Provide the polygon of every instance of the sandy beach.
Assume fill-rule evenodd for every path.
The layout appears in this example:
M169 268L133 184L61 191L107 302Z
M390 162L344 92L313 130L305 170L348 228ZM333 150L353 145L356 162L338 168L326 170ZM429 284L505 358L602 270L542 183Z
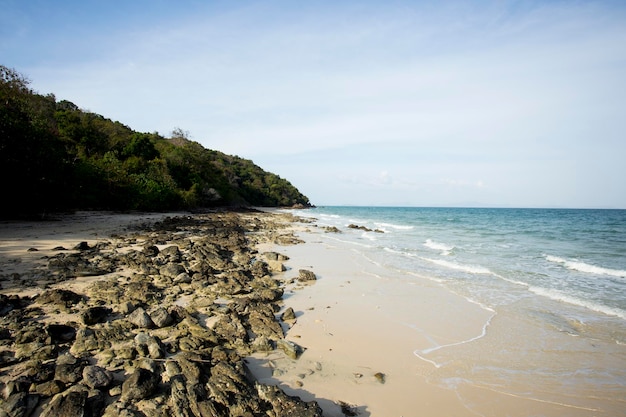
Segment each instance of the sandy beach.
M76 245L86 241L90 247L112 248L117 257L144 251L152 241L162 252L175 245L184 253L205 241L229 246L230 230L218 238L202 230L194 217L184 213L111 215L107 213L78 213L65 220L15 223L5 222L0 225L0 258L2 265L2 294L16 294L29 306L33 299L46 315L39 317L36 309L31 309L36 320L66 324L84 331L80 314L95 307L83 300L69 309L48 307L36 298L48 290L66 290L90 295L95 303L99 295L91 289L95 282L112 280L122 287L146 279L162 292L155 301L131 302L133 308L143 306L150 315L164 305L173 314L189 315L179 322L148 331L172 352L162 352L154 359L111 361L109 350L77 350L73 339L42 356L43 364L54 360L56 353L67 350L111 372L114 377L101 406L106 417L118 415L123 383L136 368L147 368L162 375L165 391L133 404L134 410L153 410L159 403L168 405L170 377L160 364L190 353L178 351L189 319L211 334L218 334L223 347L212 345L203 355L215 366L223 351L239 352L228 360L232 367L243 366L264 386L278 386L284 393L307 402L316 401L325 416L519 416L563 416L618 415L624 404L617 387L594 387L592 380L553 381L532 370L576 364L619 368L624 363L618 346L615 355L592 356L599 348L611 354L611 347L590 344L588 340L548 329L504 311L494 311L440 286L436 280L390 271L364 257L330 233L313 223L271 210L267 213L228 216L218 222L234 222L247 231L245 241L224 252L210 276L221 279L207 286L207 277L185 262L181 263L192 276L168 278L144 265L141 275L129 268L102 275L86 273L68 278L43 274L47 263L63 249L74 253ZM282 325L285 339L304 349L299 358L291 358L275 344L260 343L247 309L239 311L242 301L258 296L254 289L242 291L241 284L224 285L230 277L241 277L241 271L269 287L260 287L283 296L266 304L275 306L272 318ZM6 362L0 375L7 405L11 395L24 395L8 381L25 371L14 359L19 330L4 336L3 358ZM86 327L96 332L120 326L130 339L147 330L129 327L128 303L101 302L114 311L104 322ZM64 392L48 391L47 383L30 385L40 403L32 415L44 415L51 399L63 398ZM157 235L146 232L148 225L173 215L190 221ZM289 258L283 262L266 260L272 272L253 272L250 268L268 252L282 254ZM489 372L490 367L506 362L515 375L498 378ZM313 271L318 279L304 282L298 279L300 269ZM295 319L278 320L287 309L294 309ZM211 386L212 371L207 367L207 382ZM113 355L125 352L112 345ZM261 401L253 407L268 407Z

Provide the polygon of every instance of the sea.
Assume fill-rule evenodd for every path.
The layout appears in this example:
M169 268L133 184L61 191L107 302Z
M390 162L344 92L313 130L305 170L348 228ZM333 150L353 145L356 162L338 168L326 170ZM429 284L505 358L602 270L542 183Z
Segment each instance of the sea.
M323 206L303 211L304 216L316 219L316 225L327 230L336 227L342 233L324 233L324 239L347 245L364 259L388 271L388 275L411 285L411 280L426 280L457 295L491 313L482 330L461 347L450 348L447 357L439 345L414 350L415 358L431 363L435 368L445 368L446 361L466 357L468 362L479 356L490 356L485 360L473 362L472 369L439 374L439 384L479 383L481 377L504 389L519 381L525 383L510 395L533 395L527 386L546 384L535 396L545 403L579 404L584 415L626 409L626 210L582 209L374 207ZM566 398L559 398L558 390L565 392ZM490 334L497 332L500 336L489 339ZM499 362L493 358L503 355Z

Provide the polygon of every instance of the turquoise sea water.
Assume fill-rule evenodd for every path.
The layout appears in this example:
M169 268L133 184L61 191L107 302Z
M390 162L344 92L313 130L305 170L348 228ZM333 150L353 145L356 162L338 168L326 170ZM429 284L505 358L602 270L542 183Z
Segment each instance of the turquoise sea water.
M538 302L551 301L550 313L545 320L554 320L555 315L564 318L563 323L572 322L586 323L606 320L626 324L626 210L439 208L352 207L320 207L306 211L306 215L317 218L319 226L336 226L345 232L334 237L352 244L374 262L399 271L434 280L475 302L492 309L512 304L521 299L532 298ZM345 228L351 224L368 227L372 232ZM626 343L621 332L614 334L617 343Z

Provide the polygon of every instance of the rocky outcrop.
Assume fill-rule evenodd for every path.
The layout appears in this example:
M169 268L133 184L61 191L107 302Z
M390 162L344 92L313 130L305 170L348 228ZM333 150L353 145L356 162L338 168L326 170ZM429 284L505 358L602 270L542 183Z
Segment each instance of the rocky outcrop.
M260 384L251 378L244 358L254 352L277 350L294 359L301 355L305 348L285 340L278 316L283 289L282 283L271 275L281 269L277 265L288 258L278 254L264 254L268 262L258 258L253 244L266 240L293 243L299 240L292 235L281 232L279 224L268 227L271 217L262 220L259 214L218 214L170 218L124 236L118 235L102 242L82 242L71 251L64 251L50 258L45 276L49 285L79 276L105 274L82 291L57 288L47 289L34 297L0 296L0 370L0 416L87 416L91 417L172 416L189 417L220 416L322 416L321 410L315 402L305 402L287 395L278 388ZM316 279L311 271L300 279ZM260 230L272 230L265 235Z

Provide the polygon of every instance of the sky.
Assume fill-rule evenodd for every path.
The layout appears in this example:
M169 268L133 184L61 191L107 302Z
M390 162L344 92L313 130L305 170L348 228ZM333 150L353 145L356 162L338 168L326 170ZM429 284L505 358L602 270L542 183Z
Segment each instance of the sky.
M336 1L64 0L0 0L0 63L28 77L35 92L53 95L142 132L157 132L167 137L177 127L206 147L242 157L290 181L316 205L447 206L603 208L626 208L626 1L482 1Z

